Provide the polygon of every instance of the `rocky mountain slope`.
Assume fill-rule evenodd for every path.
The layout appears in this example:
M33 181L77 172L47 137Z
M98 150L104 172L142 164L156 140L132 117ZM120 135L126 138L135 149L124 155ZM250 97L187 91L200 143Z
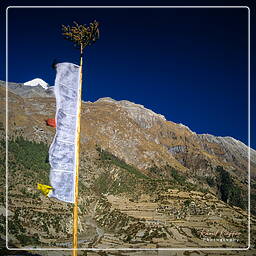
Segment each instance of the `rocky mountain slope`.
M52 90L53 87L46 87L44 83L42 87L40 84L32 86L29 84L30 85L25 85L21 83L13 83L9 82L8 85L8 87L9 91L14 93L24 98L37 97L54 97L54 94ZM5 87L6 86L6 82L0 80L0 85L1 87Z
M241 142L229 137L218 137L206 134L198 135L185 126L167 120L162 116L140 105L127 101L117 101L110 98L103 98L93 102L82 102L81 136L80 193L79 233L80 245L86 247L107 248L111 247L142 248L195 247L247 247L248 193L248 147ZM34 189L37 183L49 183L48 178L49 166L47 162L48 147L54 136L54 128L46 126L45 119L54 117L55 99L33 91L35 87L30 88L33 92L28 91L21 85L14 84L9 87L8 106L9 118L8 122L9 142L9 190L8 194L10 243L17 247L31 245L65 247L70 247L72 227L72 205L46 198ZM252 181L251 193L252 205L252 213L255 214L255 201L256 151L251 149L250 161ZM0 90L1 99L0 118L3 125L5 121L5 88L1 85ZM4 160L4 125L1 126L1 160ZM232 240L228 240L232 234Z

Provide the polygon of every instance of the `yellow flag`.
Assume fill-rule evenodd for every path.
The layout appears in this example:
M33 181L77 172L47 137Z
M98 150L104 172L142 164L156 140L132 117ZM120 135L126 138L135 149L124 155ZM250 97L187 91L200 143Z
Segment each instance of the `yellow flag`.
M37 189L41 191L44 195L48 196L50 192L51 192L53 188L50 186L42 184L38 184L37 187Z

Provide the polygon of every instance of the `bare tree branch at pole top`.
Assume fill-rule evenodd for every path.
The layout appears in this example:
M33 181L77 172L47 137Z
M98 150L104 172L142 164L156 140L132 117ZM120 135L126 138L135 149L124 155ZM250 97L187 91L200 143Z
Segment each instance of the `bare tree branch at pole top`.
M88 25L90 26L86 26L86 24L79 25L78 23L74 21L74 26L69 26L62 25L62 34L66 40L68 40L74 42L74 46L80 48L80 53L83 54L84 50L85 47L94 43L99 39L99 24L100 23L95 20Z

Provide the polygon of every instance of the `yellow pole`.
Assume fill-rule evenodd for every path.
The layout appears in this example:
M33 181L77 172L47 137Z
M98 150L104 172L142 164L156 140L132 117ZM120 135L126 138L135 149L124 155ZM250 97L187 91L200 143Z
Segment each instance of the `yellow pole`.
M78 240L78 182L79 168L79 164L80 144L80 129L81 109L81 105L82 85L82 70L83 60L82 56L83 50L82 45L81 43L81 47L80 68L80 85L78 97L79 97L78 110L78 114L77 119L78 117L77 123L78 121L77 130L77 139L76 144L77 148L76 155L76 165L75 176L76 174L75 183L75 199L73 211L73 251L72 256L77 256Z

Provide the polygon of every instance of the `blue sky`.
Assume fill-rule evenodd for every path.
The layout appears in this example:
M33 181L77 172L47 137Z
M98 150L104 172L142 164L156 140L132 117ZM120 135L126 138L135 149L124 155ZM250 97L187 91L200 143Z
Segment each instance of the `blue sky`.
M117 100L125 99L135 102L164 115L168 120L187 125L194 131L198 133L208 133L220 136L231 136L247 144L248 136L248 115L247 111L248 99L248 10L244 8L209 8L205 9L193 8L178 9L174 8L145 8L139 9L115 8L51 9L9 9L9 37L9 81L16 82L25 82L34 78L38 77L53 85L55 77L55 71L50 67L55 57L64 61L79 62L79 52L73 48L72 43L64 40L61 35L61 24L71 24L74 20L80 23L88 23L95 19L100 22L101 39L85 51L83 90L83 100L94 101L101 97L111 97ZM255 149L254 139L251 143Z

